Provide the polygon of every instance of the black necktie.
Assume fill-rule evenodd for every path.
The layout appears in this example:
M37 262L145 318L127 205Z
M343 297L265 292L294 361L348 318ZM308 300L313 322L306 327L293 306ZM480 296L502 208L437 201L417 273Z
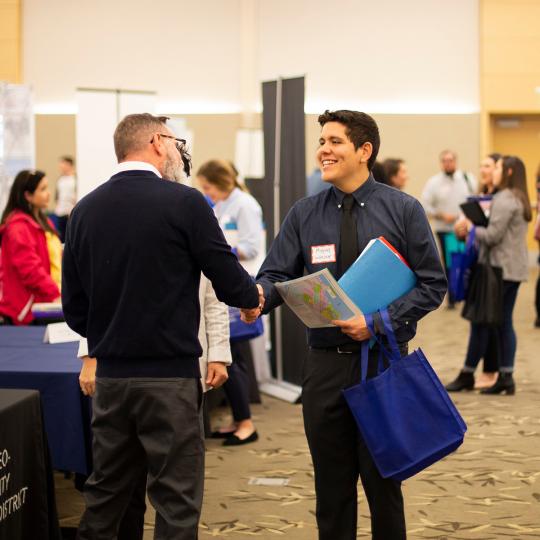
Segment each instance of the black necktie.
M342 215L340 233L340 271L342 275L356 259L358 255L358 244L356 224L356 220L354 214L355 198L350 194L346 194L343 200L342 207Z

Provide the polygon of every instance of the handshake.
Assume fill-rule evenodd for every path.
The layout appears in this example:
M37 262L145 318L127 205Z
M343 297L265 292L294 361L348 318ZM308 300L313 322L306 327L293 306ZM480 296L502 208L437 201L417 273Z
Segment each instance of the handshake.
M264 292L262 286L256 283L259 295L259 306L255 308L249 309L241 309L241 320L246 323L251 324L257 320L261 314L265 303Z

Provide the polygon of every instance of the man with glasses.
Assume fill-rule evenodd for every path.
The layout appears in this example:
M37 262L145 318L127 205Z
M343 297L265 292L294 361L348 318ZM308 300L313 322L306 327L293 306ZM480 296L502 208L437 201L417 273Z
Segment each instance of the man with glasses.
M236 307L255 308L260 304L257 289L226 243L213 213L199 192L180 183L190 162L183 140L178 140L167 126L165 117L139 114L128 116L116 127L114 145L119 164L112 178L80 201L72 212L67 231L64 253L62 298L65 317L70 327L88 339L89 355L97 358L96 391L93 401L93 472L85 486L86 509L79 528L79 539L116 538L118 526L140 477L148 470L148 496L156 511L155 538L185 540L196 539L203 491L204 457L199 360L202 351L197 338L199 318L198 288L201 270L210 279L219 300Z

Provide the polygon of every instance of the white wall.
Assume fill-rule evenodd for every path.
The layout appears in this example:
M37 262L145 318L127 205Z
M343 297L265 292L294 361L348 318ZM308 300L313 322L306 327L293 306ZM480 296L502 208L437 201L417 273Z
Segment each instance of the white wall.
M406 2L399 0L294 0L262 1L260 9L260 78L267 81L278 76L295 76L306 74L306 112L315 113L328 108L344 108L383 113L471 113L479 110L479 43L478 0L413 0Z
M307 112L318 112L325 108L356 108L370 112L389 113L469 113L479 110L478 82L478 0L377 0L196 0L113 0L24 0L24 6L24 81L33 85L38 110L44 112L50 104L75 105L75 87L97 87L151 90L158 92L158 110L172 113L225 112L240 111L246 102L246 77L267 80L280 76L307 75ZM251 46L254 58L245 53Z
M75 87L94 87L157 91L161 103L171 103L169 113L179 108L201 109L209 103L214 103L213 110L238 110L239 96L240 19L239 14L239 0L112 0L24 0L23 4L23 60L24 80L33 85L38 111L45 111L52 106L57 113L60 105L75 107Z

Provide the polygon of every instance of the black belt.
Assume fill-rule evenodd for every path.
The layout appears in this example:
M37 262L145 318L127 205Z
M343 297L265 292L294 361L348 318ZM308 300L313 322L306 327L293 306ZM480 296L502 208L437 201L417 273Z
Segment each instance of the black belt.
M311 347L314 349L328 352L332 352L340 354L349 354L360 353L362 345L362 342L356 343L349 343L341 345L330 347Z
M362 346L362 342L357 342L355 343L350 343L336 346L328 347L312 347L312 349L341 354L349 354L360 353ZM408 353L408 342L403 343L399 343L398 345L400 352L402 356L406 356ZM374 348L376 351L379 348L377 343L375 343Z

